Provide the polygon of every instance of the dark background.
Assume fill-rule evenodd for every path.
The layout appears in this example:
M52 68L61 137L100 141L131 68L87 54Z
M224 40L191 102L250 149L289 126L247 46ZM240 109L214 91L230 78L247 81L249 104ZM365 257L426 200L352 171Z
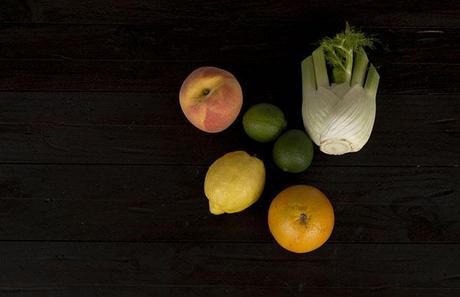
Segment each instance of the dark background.
M65 296L340 296L419 296L423 297L460 296L460 1L378 1L360 0L262 1L98 0L1 0L0 13L0 297ZM257 145L244 135L240 117L228 130L214 135L201 132L187 122L178 105L178 92L183 79L197 66L210 65L230 70L239 80L245 94L243 110L258 102L274 102L286 112L290 128L302 128L300 61L314 49L319 38L342 30L346 20L382 41L369 55L381 74L374 131L369 143L358 153L337 157L316 153L311 169L300 175L283 174L271 164L270 145ZM330 197L336 211L336 225L330 241L317 251L299 256L285 251L271 238L266 221L269 202L282 188L297 183L316 185ZM267 164L268 184L259 202L240 214L211 216L202 188L207 167L219 156L239 148L258 155Z

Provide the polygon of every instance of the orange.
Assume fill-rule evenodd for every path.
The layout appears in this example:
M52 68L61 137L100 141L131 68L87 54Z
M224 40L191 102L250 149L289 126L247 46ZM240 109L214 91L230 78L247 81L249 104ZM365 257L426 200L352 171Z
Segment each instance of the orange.
M296 185L287 188L278 194L271 203L268 215L268 223L270 231L278 243L284 248L292 252L299 253L305 253L317 249L327 241L331 234L334 226L334 213L333 208L329 200L321 191L314 187L305 185Z

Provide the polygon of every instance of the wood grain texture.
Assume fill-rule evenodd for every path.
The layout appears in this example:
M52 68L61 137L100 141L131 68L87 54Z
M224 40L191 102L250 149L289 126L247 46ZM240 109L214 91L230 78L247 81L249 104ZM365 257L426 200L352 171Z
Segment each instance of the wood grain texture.
M74 297L79 297L83 296L92 297L108 296L115 297L124 297L129 296L144 297L159 296L157 297L176 296L189 296L193 297L212 296L218 296L231 297L235 296L246 297L278 297L292 296L297 297L308 295L327 297L341 297L345 296L362 297L388 297L386 296L399 297L415 296L420 297L449 297L456 296L460 293L460 289L444 288L398 288L385 286L372 288L352 287L322 288L311 288L300 285L296 288L291 286L280 287L242 286L172 286L138 285L134 286L124 285L93 285L82 286L60 286L56 285L44 286L20 287L22 286L0 288L0 293L6 297L40 297L44 296L51 297L59 297L63 296Z
M456 206L460 190L457 178L460 174L460 168L348 168L314 167L302 175L285 174L269 166L267 186L261 199L249 209L239 214L216 216L210 214L202 186L207 167L186 166L140 166L24 165L20 166L4 165L0 167L0 207L1 211L0 228L0 240L60 240L105 241L223 241L272 242L266 223L266 214L270 202L277 193L287 186L295 184L310 184L319 187L330 197L336 211L336 223L331 242L381 242L385 243L430 242L460 242L460 212Z
M79 297L210 296L451 297L460 295L460 202L460 75L460 2L451 0L440 1L408 0L371 1L367 0L222 1L70 0L2 0L0 10L0 297ZM229 130L213 136L199 131L188 123L180 110L177 94L183 80L196 66L213 65L232 71L242 84L245 98L243 112L254 103L271 102L281 107L287 116L290 128L303 128L300 111L301 100L300 61L314 49L319 38L341 31L346 20L382 41L369 55L382 77L377 100L377 117L371 140L360 153L336 157L316 153L312 167L302 174L284 174L271 163L271 145L257 145L244 134L240 118ZM325 192L335 207L336 223L331 239L318 251L301 255L288 253L275 243L266 225L267 210L274 195L291 184L313 184ZM241 148L265 160L268 180L262 198L249 209L236 215L211 216L202 188L207 167L224 153Z
M226 152L237 150L245 150L253 154L257 154L268 163L271 159L271 146L262 146L248 139L239 125L217 135L209 136L191 126L137 127L90 126L42 125L0 125L0 140L5 145L0 148L0 163L48 163L115 164L137 164L208 165ZM317 151L314 164L324 166L459 166L459 152L456 148L460 142L458 131L447 131L439 133L408 133L404 131L385 132L376 133L359 154L350 154L340 158L327 156Z
M113 127L127 128L144 127L167 127L180 126L184 128L192 128L181 111L177 92L167 93L123 92L13 92L0 92L0 101L2 105L0 112L1 125L35 126L46 125L53 127L60 126ZM458 117L460 113L460 95L378 95L377 102L377 117L373 131L382 132L395 132L400 131L420 133L430 132L460 132ZM280 107L288 117L290 126L299 128L303 125L300 113L301 97L287 99L275 90L268 90L258 96L256 88L251 88L246 95L242 111L243 114L252 104L268 101ZM209 138L218 137L218 134L211 134L201 133ZM240 125L241 118L237 118L236 126Z
M259 155L270 163L271 146L255 144L242 131L240 117L230 129L220 134L212 135L201 132L186 122L179 105L176 93L76 93L70 92L58 93L0 92L1 106L0 137L5 145L0 147L0 163L79 163L154 164L183 164L208 165L219 156L230 150L244 149ZM347 166L351 165L370 166L459 166L459 151L455 148L460 144L458 115L460 102L457 95L405 96L382 95L378 99L378 111L374 132L368 144L359 154L346 155L340 158L333 158L318 152L313 163L319 166ZM291 129L304 127L299 112L300 98L295 105L280 96L271 100L287 113ZM248 95L244 108L259 101L259 97ZM433 154L434 150L442 153Z
M402 288L427 288L458 289L459 285L457 263L460 251L458 244L422 246L424 245L329 244L313 253L299 255L286 252L276 244L216 243L84 243L2 242L0 246L0 252L4 257L2 265L4 272L0 276L0 283L12 288L66 287L93 286L97 288L112 285L127 287L145 286L166 287L254 287L281 289L289 289L300 294L304 294L312 289L343 288L374 289L388 290ZM430 257L433 252L437 253L443 257Z
M36 24L28 25L0 24L0 59L22 59L123 60L201 61L205 64L209 61L229 61L276 60L301 59L314 49L317 41L327 35L332 36L341 30L343 26L327 26L320 31L306 19L303 23L268 23L248 25L244 24L219 24L203 30L204 23L180 23L166 24L162 22L145 25L71 25ZM377 65L389 63L450 63L457 64L460 60L459 51L460 29L440 28L390 28L360 27L363 31L374 36L379 40L374 50L367 51L372 62ZM259 34L262 30L271 34Z
M301 83L300 62L310 52L306 52L302 57L282 61L278 59L261 60L248 62L240 61L233 62L225 61L208 60L206 64L201 61L180 62L166 61L141 61L137 60L127 61L112 60L89 61L59 59L53 60L0 60L0 91L38 90L43 91L124 91L165 93L178 92L183 81L188 74L196 68L205 65L212 65L229 70L242 82L244 91L257 90L263 94L270 92L282 94L286 97L300 98ZM447 66L443 64L394 64L390 63L382 65L378 71L382 78L380 83L379 94L446 94L459 93L460 79L457 74L460 70L460 64L452 64ZM272 88L266 86L277 86Z
M150 23L154 21L161 21L166 24L171 23L187 23L199 20L206 20L210 26L216 22L241 23L272 23L295 22L310 20L317 24L338 23L343 24L346 20L360 25L397 26L435 26L458 27L460 23L457 17L460 7L457 1L447 0L437 2L409 0L403 1L393 0L384 2L360 0L351 2L344 0L335 1L299 0L291 1L259 0L248 2L230 0L222 2L202 1L165 1L120 0L78 1L66 0L62 1L38 0L24 2L11 0L2 1L0 18L3 22L14 23L86 23L96 24L107 23Z
M1 92L0 97L5 106L1 111L0 138L5 145L0 146L0 163L51 163L158 164L181 164L208 165L218 157L231 150L243 149L261 156L265 161L270 162L271 146L257 144L248 138L243 131L240 117L230 129L217 135L203 133L187 123L180 109L176 93L69 93ZM460 145L458 116L460 102L457 95L418 96L400 95L383 95L378 98L378 111L374 132L368 144L359 154L350 154L337 159L317 152L314 164L328 166L459 166L459 152L456 147ZM243 111L253 103L265 101L261 98L271 98L270 102L278 105L285 111L291 128L302 128L303 124L299 113L300 95L295 104L286 100L284 96L271 94L261 97L256 96L256 89L251 89L255 94L249 93ZM443 152L434 155L433 151Z

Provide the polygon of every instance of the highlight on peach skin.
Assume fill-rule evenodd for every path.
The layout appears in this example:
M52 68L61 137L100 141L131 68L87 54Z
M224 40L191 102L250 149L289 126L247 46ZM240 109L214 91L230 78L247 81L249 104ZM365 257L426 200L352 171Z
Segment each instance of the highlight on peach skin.
M213 133L222 131L229 127L236 119L241 109L243 100L243 96L241 87L234 75L227 71L216 67L200 67L195 70L186 78L181 87L179 95L180 105L183 112L188 120L199 129L206 132Z

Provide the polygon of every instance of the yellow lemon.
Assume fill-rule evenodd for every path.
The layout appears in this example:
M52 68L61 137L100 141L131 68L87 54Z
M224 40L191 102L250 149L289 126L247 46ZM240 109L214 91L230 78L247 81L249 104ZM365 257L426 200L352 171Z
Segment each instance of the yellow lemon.
M242 151L234 151L226 154L215 161L209 168L205 177L204 188L205 194L209 201L210 212L216 215L224 213L234 213L244 210L258 200L263 190L265 182L265 168L263 163L260 159L253 157Z

